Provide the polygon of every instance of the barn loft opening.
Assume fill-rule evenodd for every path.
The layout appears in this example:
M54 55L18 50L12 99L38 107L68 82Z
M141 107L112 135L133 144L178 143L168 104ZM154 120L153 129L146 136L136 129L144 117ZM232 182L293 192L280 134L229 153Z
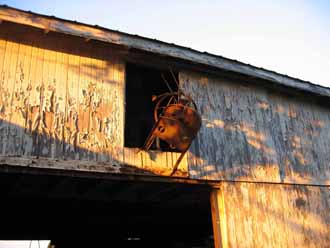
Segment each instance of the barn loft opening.
M152 100L152 96L157 96L164 93L169 92L169 88L174 91L178 90L177 82L179 82L178 77L178 72L166 70L161 70L153 68L130 63L126 64L126 101L125 124L125 147L135 148L142 147L154 124L153 112L154 110L155 104ZM164 151L169 151L171 150L165 142L159 141L160 149ZM151 148L151 150L158 150L155 143Z

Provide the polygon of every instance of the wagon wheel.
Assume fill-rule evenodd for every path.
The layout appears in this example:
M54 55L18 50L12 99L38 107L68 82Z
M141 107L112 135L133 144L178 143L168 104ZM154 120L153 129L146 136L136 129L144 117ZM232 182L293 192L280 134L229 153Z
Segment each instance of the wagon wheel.
M167 107L173 104L175 104L182 105L188 108L191 108L197 111L197 107L194 101L193 101L191 97L187 96L180 90L176 92L165 93L154 98L152 100L157 102L154 109L154 119L155 123L153 128L149 134L142 149L147 150L149 150L152 144L157 137L154 135L154 131L158 124L162 115ZM181 154L177 160L170 175L168 176L173 176L176 171L184 155L190 147L191 143L190 143L188 147L183 151L182 150ZM167 100L167 102L164 101Z
M172 104L176 104L180 102L180 100L185 100L186 103L184 105L194 108L197 112L197 107L195 103L192 99L191 97L187 96L181 91L178 92L166 93L159 96L154 100L157 100L157 103L154 109L154 120L156 124L159 119L159 118L163 112L166 107ZM161 106L161 105L166 99L168 100L165 106Z
M164 111L169 105L174 104L182 104L188 107L192 108L197 111L197 107L195 103L192 99L191 97L184 95L183 91L180 91L176 92L166 93L159 96L155 99L153 100L157 100L157 103L155 107L154 112L155 127L156 127L160 117L161 117ZM190 144L185 150L181 152L181 154L177 160L169 176L173 176L177 169L183 157L189 148ZM165 102L166 99L167 101L168 102L164 106L160 105Z

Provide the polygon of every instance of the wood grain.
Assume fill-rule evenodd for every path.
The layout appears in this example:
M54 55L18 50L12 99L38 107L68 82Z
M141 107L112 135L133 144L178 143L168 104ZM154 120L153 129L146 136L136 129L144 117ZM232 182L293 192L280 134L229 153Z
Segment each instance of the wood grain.
M190 95L196 102L202 117L202 127L190 150L188 157L189 171L191 177L218 180L252 181L265 182L276 182L302 184L330 185L330 154L328 150L330 143L330 113L329 108L314 103L305 99L277 93L260 87L248 85L243 82L238 82L193 72L180 72L180 81L186 93Z
M310 247L328 247L330 240L330 228L329 230L330 219L327 213L330 211L329 206L330 192L328 187L256 183L222 182L219 190L215 190L218 197L218 201L224 204L218 204L221 233L226 235L226 239L222 239L220 247Z
M1 154L5 156L50 158L56 160L83 160L113 166L126 165L125 172L142 174L142 168L148 175L170 175L178 155L174 153L144 152L137 153L124 147L125 80L125 66L124 61L115 56L112 49L105 49L103 45L77 40L57 34L39 32L35 30L26 31L24 26L12 29L6 24L1 24L5 29L0 29L1 67L1 83L0 92L1 96L0 127ZM173 176L180 177L187 177L187 161L186 156L181 163L178 172ZM100 166L90 166L91 170L100 171Z
M146 171L147 172L151 172L157 175L169 176L172 172L177 159L181 153L170 152L148 151L148 152L140 150L136 148L124 148L124 164L127 165L136 166ZM174 175L176 177L187 177L188 175L187 155L185 155L182 160L177 170Z
M21 30L14 30L7 36L5 29L1 29L1 91L2 98L1 107L2 111L0 124L1 136L2 154L7 155L48 157L55 159L71 158L76 159L94 161L101 158L101 154L110 154L112 162L122 163L123 135L123 116L124 90L124 69L123 62L109 58L108 54L102 55L97 47L93 48L84 44L76 44L69 39L47 35L38 32L26 33ZM98 57L94 56L95 51L98 51ZM72 49L75 45L79 49Z

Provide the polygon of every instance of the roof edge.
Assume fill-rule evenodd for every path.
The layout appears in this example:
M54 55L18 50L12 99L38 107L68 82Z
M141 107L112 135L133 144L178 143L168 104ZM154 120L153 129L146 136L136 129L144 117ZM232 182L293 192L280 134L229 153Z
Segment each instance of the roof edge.
M240 74L265 80L283 86L309 92L321 96L330 97L330 88L314 84L310 82L295 78L272 71L247 64L220 56L198 51L193 49L148 38L130 34L105 28L63 19L22 10L4 5L0 5L0 20L26 25L46 30L82 37L86 39L92 39L136 49L148 52L163 56L168 56L177 59L191 62L212 67L218 69Z

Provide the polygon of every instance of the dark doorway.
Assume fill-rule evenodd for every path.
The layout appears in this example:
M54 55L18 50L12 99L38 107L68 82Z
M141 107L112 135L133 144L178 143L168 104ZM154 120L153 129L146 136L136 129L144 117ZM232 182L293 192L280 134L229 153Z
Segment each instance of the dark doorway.
M0 239L25 239L29 240L50 239L56 248L77 247L195 247L206 248L213 247L212 234L212 227L209 200L210 187L203 185L196 185L177 183L169 183L129 181L48 175L36 175L12 173L0 173L1 191L1 200L0 209L2 213L0 231Z

